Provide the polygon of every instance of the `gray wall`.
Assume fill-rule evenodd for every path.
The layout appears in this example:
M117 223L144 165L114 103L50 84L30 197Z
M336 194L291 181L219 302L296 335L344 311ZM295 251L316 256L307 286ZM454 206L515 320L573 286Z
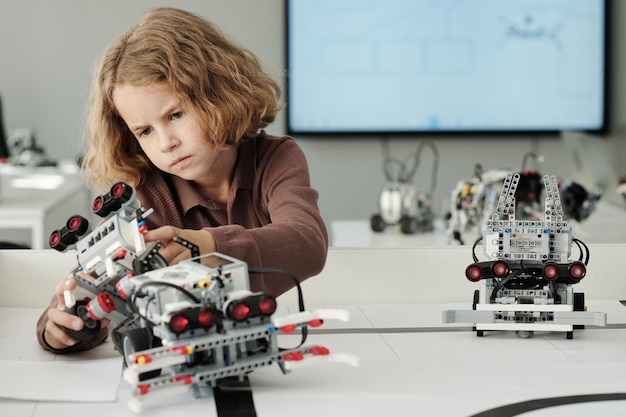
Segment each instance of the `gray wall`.
M275 72L279 81L284 85L284 0L189 0L167 1L145 0L20 0L0 0L0 93L3 97L5 123L8 130L26 127L34 129L37 139L53 158L74 159L80 151L85 103L93 67L100 53L113 38L139 19L144 10L161 5L173 5L197 12L221 26L224 31L260 56L267 70ZM382 138L333 138L297 137L308 158L313 184L320 192L320 204L325 220L368 218L377 208L378 195L384 183ZM434 139L440 154L440 163L435 200L436 208L441 212L447 210L449 194L457 180L471 175L474 163L480 162L487 168L520 168L523 154L530 151L544 155L546 159L542 172L576 178L581 169L571 156L571 144L567 139L528 136L487 138L431 137L389 138L391 154L402 159L415 150L420 140ZM593 149L607 155L605 167L617 176L626 173L624 136L626 131L626 66L625 57L620 47L626 40L626 29L618 26L619 16L626 16L626 2L613 1L611 42L613 59L610 69L611 101L611 134L593 141ZM431 164L429 149L425 147L422 165L417 173L416 184L425 190L430 186ZM279 135L285 132L284 112L268 131Z

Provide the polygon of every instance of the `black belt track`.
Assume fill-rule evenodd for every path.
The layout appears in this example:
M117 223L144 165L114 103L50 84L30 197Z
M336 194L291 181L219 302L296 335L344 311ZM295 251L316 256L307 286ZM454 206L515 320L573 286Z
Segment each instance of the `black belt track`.
M218 417L257 417L253 399L252 390L248 376L244 376L243 380L240 380L238 376L224 378L219 380L213 389L214 399Z

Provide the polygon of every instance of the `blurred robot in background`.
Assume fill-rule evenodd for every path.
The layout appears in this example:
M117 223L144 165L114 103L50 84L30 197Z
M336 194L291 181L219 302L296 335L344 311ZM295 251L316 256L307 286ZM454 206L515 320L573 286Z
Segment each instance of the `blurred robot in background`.
M476 164L473 177L459 181L451 194L451 212L447 215L448 223L448 240L450 244L466 244L462 236L469 233L479 236L480 228L486 219L491 216L495 209L507 170L495 170L483 171L481 164ZM543 162L543 157L530 152L524 156L522 170L518 171L519 176L519 183L515 191L516 205L516 218L523 220L536 220L544 217L542 202L544 194L544 187L541 174L536 168L526 169L527 161L531 157L537 165ZM578 183L566 178L560 178L558 184L565 218L579 223L588 218L596 210L596 204L601 198L601 193L588 191Z
M435 146L430 142L423 142L418 145L416 152L410 155L406 162L387 156L384 167L387 181L382 190L379 199L380 212L371 216L370 221L371 229L375 232L383 232L386 228L399 226L401 232L405 234L413 234L419 232L428 232L434 229L434 215L431 202L435 186L438 166L438 152ZM431 188L429 192L422 192L414 183L414 176L419 165L421 153L425 144L430 146L435 156L431 181ZM397 167L398 172L394 175L391 171L393 166ZM408 169L408 164L412 159L412 166Z

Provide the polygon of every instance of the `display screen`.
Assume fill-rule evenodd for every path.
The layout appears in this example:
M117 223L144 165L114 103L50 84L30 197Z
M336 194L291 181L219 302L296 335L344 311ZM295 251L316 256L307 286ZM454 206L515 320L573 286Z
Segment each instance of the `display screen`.
M421 0L287 0L287 129L290 134L440 132L557 132L567 130L599 132L606 128L606 0L471 0L443 1Z

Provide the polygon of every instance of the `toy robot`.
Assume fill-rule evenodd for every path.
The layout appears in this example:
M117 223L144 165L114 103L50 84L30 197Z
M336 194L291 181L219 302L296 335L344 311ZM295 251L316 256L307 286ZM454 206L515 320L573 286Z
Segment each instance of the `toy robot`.
M432 231L434 228L433 222L434 216L429 198L418 190L414 185L408 183L398 182L389 182L385 184L381 193L379 202L381 211L371 217L371 227L374 232L382 232L388 227L399 226L402 233L407 234L413 234L420 232Z
M418 232L426 232L434 230L434 215L431 202L431 196L434 190L435 177L438 163L437 162L438 155L435 147L429 143L436 155L436 159L433 165L433 185L429 193L421 192L413 183L413 178L419 164L419 158L424 144L420 143L415 154L412 168L407 170L406 162L391 158L386 158L385 171L387 182L383 187L379 199L380 212L371 216L370 221L371 229L375 232L382 232L389 227L399 227L401 232L405 234L414 234ZM394 164L399 166L399 172L395 178L390 172L389 167Z
M448 239L449 243L465 244L463 235L469 233L480 233L479 228L495 210L495 205L501 192L504 179L508 172L499 170L484 171L478 163L475 168L475 176L458 182L451 196L451 210L448 216ZM541 200L544 195L544 191L541 174L535 169L523 169L518 172L520 179L515 193L516 203L516 215L518 219L538 220L542 218L542 205ZM563 213L565 219L580 222L588 218L596 210L596 203L602 198L600 193L588 191L581 185L569 179L562 179L557 182L562 202Z
M219 253L198 256L198 247L181 239L175 240L191 250L192 258L170 266L158 253L159 243L145 244L142 234L146 227L143 220L150 213L144 210L136 199L134 189L126 184L117 182L107 195L96 197L92 207L95 214L108 218L90 233L88 221L80 216L71 216L65 227L50 234L50 246L60 251L76 248L78 265L71 270L70 277L77 280L77 290L65 293L67 311L81 317L86 324L81 331L65 330L76 340L87 340L99 331L102 319L108 318L115 327L111 333L115 348L123 354L125 362L124 378L136 388L128 406L132 411L141 412L146 399L165 390L192 387L197 394L202 386L214 386L226 377L237 377L241 380L255 368L277 364L285 374L306 360L311 363L323 360L342 361L356 366L356 358L348 354L332 354L324 346L303 346L308 328L320 326L327 319L348 320L345 310L328 310L305 311L297 279L285 272L286 277L293 279L299 292L300 312L284 317L274 317L277 305L275 297L259 292L251 292L249 286L249 272L265 272L249 269L246 263ZM277 338L279 334L292 334L299 328L303 337L301 345L290 349L279 348Z
M17 129L12 132L6 141L10 144L9 159L11 164L17 166L39 167L50 166L56 166L57 162L49 158L44 148L38 144L33 132L29 129Z
M480 284L479 289L474 291L473 310L447 310L443 312L443 323L474 323L477 336L483 336L485 330L514 330L521 337L529 337L536 331L565 331L568 339L573 338L573 328L588 325L606 326L606 313L585 311L584 293L575 293L572 287L585 278L589 256L588 248L583 242L572 237L569 224L564 218L556 177L543 176L545 195L544 210L545 220L516 220L516 190L521 182L521 175L510 173L506 176L498 201L496 212L486 221L483 236L476 241L473 248L482 240L487 261L481 261L473 254L474 262L466 268L465 275L469 281ZM572 242L576 244L580 252L578 260L569 260Z
M602 196L600 192L592 191L588 190L580 184L570 179L563 179L558 183L563 206L564 214L565 218L579 222L581 222L589 217L596 209L596 205L600 200Z
M452 192L451 199L451 211L447 217L448 225L448 237L449 243L465 244L463 236L468 233L478 233L479 226L484 223L484 219L485 213L495 209L495 203L500 192L502 181L506 175L505 171L492 170L484 172L480 164L476 164L473 177L459 181Z

